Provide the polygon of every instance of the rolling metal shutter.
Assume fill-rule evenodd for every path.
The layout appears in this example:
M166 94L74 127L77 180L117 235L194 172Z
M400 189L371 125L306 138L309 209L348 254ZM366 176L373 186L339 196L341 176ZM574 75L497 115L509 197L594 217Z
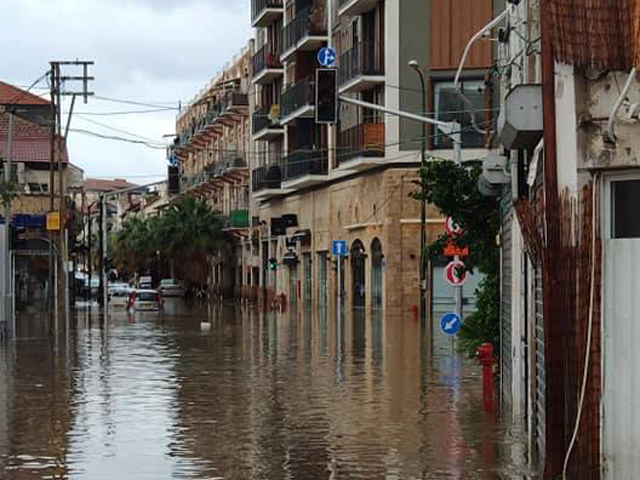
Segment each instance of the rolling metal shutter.
M512 226L514 219L510 190L507 190L501 200L502 220L501 261L501 301L500 310L501 314L500 325L500 365L501 387L501 397L503 405L511 405L512 399L511 391L512 385L512 345L511 338L512 332L511 328L513 260L512 243Z

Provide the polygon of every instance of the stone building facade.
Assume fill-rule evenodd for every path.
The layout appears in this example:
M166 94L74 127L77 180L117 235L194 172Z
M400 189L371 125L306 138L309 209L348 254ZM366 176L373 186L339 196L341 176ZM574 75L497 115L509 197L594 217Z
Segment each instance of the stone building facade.
M346 308L380 309L389 314L417 313L419 301L420 203L410 196L417 188L422 132L421 125L340 102L338 126L317 125L315 121L315 76L318 49L329 44L336 49L339 95L417 113L422 109L422 91L418 74L406 65L414 58L422 67L429 113L440 120L458 120L463 124L464 160L479 160L487 155L488 136L472 130L471 121L459 111L471 110L480 126L490 121L493 100L485 75L493 60L493 47L487 42L473 49L463 72L463 89L473 106L461 108L451 84L465 43L461 41L451 47L450 30L467 39L490 20L501 2L486 1L475 2L473 20L469 22L447 2L346 0L327 1L252 0L252 24L256 31L256 51L253 62L255 107L253 119L252 195L258 204L256 225L245 251L259 256L259 267L251 267L254 288L258 288L269 304L312 305L334 310L339 289L346 300ZM428 129L429 157L452 159L451 145L439 132ZM346 240L348 248L341 289L337 287L337 258L331 254L333 240ZM444 230L444 218L434 207L427 208L427 241L434 241ZM286 230L275 236L272 226L284 222ZM416 42L412 35L424 37L426 42ZM434 268L432 275L442 274Z

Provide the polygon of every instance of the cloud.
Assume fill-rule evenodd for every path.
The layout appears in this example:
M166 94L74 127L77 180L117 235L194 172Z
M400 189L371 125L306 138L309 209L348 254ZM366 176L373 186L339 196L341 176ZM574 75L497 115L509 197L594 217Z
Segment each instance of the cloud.
M251 35L250 0L21 0L0 0L0 15L4 20L0 35L3 52L0 56L0 79L23 86L29 84L47 70L49 61L55 59L88 59L96 62L91 72L95 77L92 88L98 96L129 99L147 103L176 104L190 100L247 42ZM136 145L102 140L74 133L70 135L69 147L73 162L83 167L88 176L128 176L134 180L143 175L161 175L165 173L164 153ZM164 134L173 133L175 126L175 112L119 116L94 116L88 117L122 130L127 130L159 141ZM101 113L142 108L107 102L95 98L88 105L76 104L77 112ZM71 127L86 129L106 134L118 134L76 117Z

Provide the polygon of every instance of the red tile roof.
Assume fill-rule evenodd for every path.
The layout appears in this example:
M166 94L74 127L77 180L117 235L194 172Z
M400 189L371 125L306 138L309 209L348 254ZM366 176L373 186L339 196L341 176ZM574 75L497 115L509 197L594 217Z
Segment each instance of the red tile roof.
M27 121L14 115L13 126L13 156L12 160L16 162L27 163L50 163L50 133L49 129ZM8 152L7 146L8 136L8 115L4 114L0 114L0 156L5 157ZM62 162L68 163L68 155L66 144L63 140L58 139L61 145L62 155Z
M138 186L139 185L131 183L124 179L118 179L108 180L92 178L87 178L84 183L85 187L85 191L91 191L106 192L129 188Z
M0 104L17 105L49 105L48 101L38 96L26 91L13 86L4 82L0 81Z

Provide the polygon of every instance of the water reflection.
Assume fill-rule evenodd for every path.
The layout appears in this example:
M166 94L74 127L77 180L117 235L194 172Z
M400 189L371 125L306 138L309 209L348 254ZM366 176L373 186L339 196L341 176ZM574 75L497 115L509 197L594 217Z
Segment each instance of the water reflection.
M325 311L311 312L301 304L294 314L264 315L253 309L218 305L188 306L172 301L163 313L128 314L113 311L104 323L97 310L89 308L77 312L68 336L61 327L59 340L48 340L45 318L32 318L20 328L30 337L0 351L0 468L7 479L165 479L378 479L523 478L525 459L518 434L501 427L496 416L484 413L479 367L440 347L431 355L431 340L413 317L383 318L380 311L357 310L339 322Z

